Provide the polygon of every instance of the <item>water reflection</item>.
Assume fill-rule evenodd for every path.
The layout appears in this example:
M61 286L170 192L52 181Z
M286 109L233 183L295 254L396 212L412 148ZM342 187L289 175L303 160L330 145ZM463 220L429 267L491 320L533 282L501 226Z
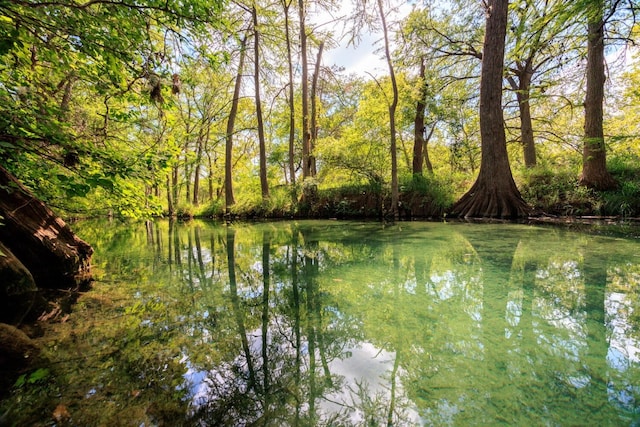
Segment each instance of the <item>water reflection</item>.
M116 420L127 425L290 425L295 426L344 425L630 425L640 420L639 322L640 242L584 235L555 229L514 225L407 223L393 226L371 223L310 221L227 226L208 223L149 222L143 225L78 224L78 232L96 247L95 260L101 271L94 290L85 296L69 324L59 325L59 332L72 327L75 337L56 342L56 357L62 362L81 346L99 342L103 349L73 363L62 363L56 372L62 395L78 424L108 424ZM66 371L90 369L94 374L79 376Z

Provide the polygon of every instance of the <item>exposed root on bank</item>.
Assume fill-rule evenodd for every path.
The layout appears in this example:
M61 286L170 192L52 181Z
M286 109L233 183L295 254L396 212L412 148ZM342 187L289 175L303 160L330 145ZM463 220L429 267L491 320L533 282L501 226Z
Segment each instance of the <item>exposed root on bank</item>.
M508 185L502 188L495 185L491 186L485 185L481 181L477 181L474 185L452 208L451 215L464 218L490 218L513 219L528 217L532 210L522 198L519 192L515 186Z

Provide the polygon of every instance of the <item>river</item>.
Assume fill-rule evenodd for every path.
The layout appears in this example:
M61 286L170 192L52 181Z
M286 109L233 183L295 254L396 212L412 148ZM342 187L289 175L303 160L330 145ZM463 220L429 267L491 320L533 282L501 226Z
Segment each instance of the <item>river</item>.
M392 224L345 221L291 221L258 223L180 222L159 221L135 223L82 220L72 228L94 247L93 268L96 281L90 291L82 295L69 316L49 326L40 340L47 362L16 385L9 400L2 403L15 425L50 425L55 418L78 426L245 426L352 426L625 425L640 424L640 239L601 235L539 225L412 222Z

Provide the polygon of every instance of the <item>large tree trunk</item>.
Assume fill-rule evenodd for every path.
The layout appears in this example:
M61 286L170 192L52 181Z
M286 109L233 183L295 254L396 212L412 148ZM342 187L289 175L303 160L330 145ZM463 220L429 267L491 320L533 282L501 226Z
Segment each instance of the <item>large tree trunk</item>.
M46 205L36 198L6 170L0 166L0 215L3 219L0 228L0 240L30 272L37 286L41 288L60 289L69 288L78 289L86 285L91 280L90 269L90 259L93 252L91 246L76 236L64 221L53 213ZM5 287L11 285L3 280L0 286Z
M477 180L472 187L453 207L452 214L461 217L479 217L516 218L528 215L529 209L519 193L512 176L507 151L502 109L502 87L505 41L507 22L508 0L492 0L488 1L486 28L483 51L480 91L480 123L482 150L481 165Z
M585 135L583 151L583 167L579 184L592 188L603 190L611 189L616 187L616 182L606 169L606 148L604 143L603 116L604 87L605 79L604 46L604 24L603 20L604 8L604 0L596 0L594 4L597 9L595 13L590 15L588 25L588 43L586 81L585 116Z

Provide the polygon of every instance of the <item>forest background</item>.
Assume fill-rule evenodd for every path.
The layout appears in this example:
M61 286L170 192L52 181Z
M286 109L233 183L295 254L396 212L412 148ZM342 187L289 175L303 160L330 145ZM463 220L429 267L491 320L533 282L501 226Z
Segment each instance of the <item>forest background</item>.
M339 1L163 1L91 0L87 2L14 0L0 4L0 165L62 216L235 216L440 217L444 215L487 216L523 216L531 214L640 216L640 64L637 45L639 4L632 0L544 0L482 1L460 0L410 2L356 1L346 10ZM494 149L481 130L481 79L484 52L497 42L484 35L498 4L508 6L498 98L502 113L498 119L508 159L505 167L490 164ZM455 209L463 195L482 193L473 189L483 167L490 177L513 176L515 197L526 203L514 211L485 207L474 211ZM356 46L372 33L380 36L371 49L387 66L386 72L349 72L325 60L338 45Z

